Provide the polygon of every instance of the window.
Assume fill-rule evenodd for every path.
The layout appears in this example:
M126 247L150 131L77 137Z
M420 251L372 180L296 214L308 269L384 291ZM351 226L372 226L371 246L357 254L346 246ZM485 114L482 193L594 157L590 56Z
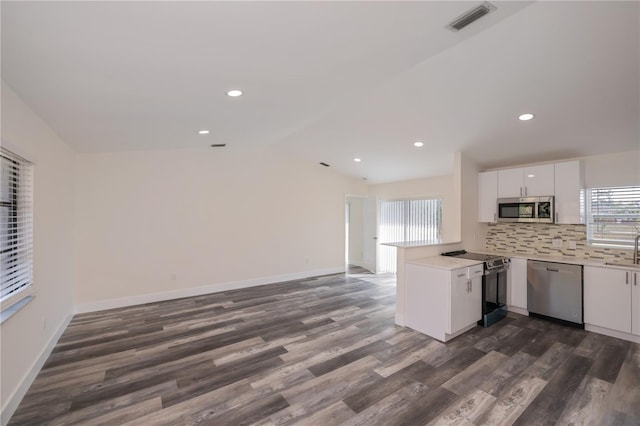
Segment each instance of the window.
M640 186L629 186L625 187L594 188L587 190L586 200L587 228L587 238L589 244L607 246L632 247L634 238L640 231Z
M0 147L0 270L1 286L0 299L5 309L5 302L11 303L20 292L32 285L32 245L33 210L32 205L32 165L27 161L5 150Z
M430 243L441 243L442 215L442 198L432 198L431 199L384 201L380 203L379 228L379 238L381 243L408 241L424 241ZM396 272L396 247L380 246L379 253L379 269L383 272Z

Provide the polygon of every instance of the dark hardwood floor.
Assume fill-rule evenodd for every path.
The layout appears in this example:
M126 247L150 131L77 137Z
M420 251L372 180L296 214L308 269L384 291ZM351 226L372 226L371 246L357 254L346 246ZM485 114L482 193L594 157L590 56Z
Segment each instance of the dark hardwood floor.
M394 325L395 286L393 276L374 276L352 267L348 275L333 275L75 316L14 415L10 424L57 425L193 425L287 424L306 425L423 425L427 424L502 425L640 425L640 345L511 313L506 319L487 329L478 327L445 344L414 331Z

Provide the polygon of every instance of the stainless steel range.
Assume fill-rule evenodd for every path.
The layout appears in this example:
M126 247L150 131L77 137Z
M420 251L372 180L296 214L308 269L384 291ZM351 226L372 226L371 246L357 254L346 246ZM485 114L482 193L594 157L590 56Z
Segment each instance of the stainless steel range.
M484 265L484 273L482 281L482 319L478 321L478 325L487 327L495 323L506 316L507 280L507 272L509 267L510 259L502 256L476 253L470 253L463 250L448 252L442 254L445 256L458 257L473 260L481 261Z

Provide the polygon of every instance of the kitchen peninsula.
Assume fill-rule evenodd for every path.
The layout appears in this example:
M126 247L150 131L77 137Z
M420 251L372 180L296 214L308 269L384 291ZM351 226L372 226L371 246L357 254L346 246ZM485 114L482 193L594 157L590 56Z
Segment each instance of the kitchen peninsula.
M401 326L406 326L406 262L428 257L437 256L444 252L462 249L462 245L460 241L453 241L441 243L435 243L427 241L411 241L407 242L381 243L387 246L396 247L397 251L396 294L396 304L395 323Z
M405 267L405 325L443 342L450 340L476 326L482 315L482 280L484 269L482 261L442 256L431 256L407 261Z

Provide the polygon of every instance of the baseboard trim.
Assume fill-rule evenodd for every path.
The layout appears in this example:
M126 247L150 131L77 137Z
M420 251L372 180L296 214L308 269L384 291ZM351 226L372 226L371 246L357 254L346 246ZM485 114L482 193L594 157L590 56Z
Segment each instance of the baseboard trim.
M47 344L43 349L38 357L22 380L19 386L7 400L6 406L2 408L0 415L0 424L3 426L7 425L25 395L40 371L61 336L73 317L73 314L69 314L62 322L49 340Z
M585 330L625 340L635 343L640 343L640 336L635 335L610 329L603 327L587 324L585 324Z
M515 313L527 316L529 316L529 313L527 309L521 308L514 306L508 306L508 311L515 312Z
M95 302L77 305L75 313L86 313L150 303L214 293L219 292L277 283L325 275L341 273L345 273L345 266L343 266L279 275L270 276L247 280L222 283L211 285L181 289L164 292L154 293L139 295L123 298L111 299Z

